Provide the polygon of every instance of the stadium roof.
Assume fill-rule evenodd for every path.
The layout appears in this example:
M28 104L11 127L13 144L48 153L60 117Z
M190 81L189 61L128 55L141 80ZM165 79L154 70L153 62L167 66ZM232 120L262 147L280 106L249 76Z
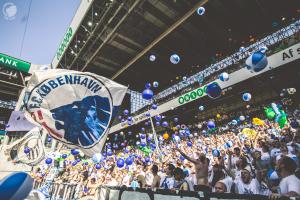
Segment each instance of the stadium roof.
M254 1L244 0L229 0L225 1L217 0L169 0L165 1L151 0L92 0L82 1L83 7L87 12L79 9L74 18L79 12L83 17L72 39L67 45L58 65L59 68L66 68L93 72L115 80L125 85L129 85L131 89L141 91L146 82L158 81L162 90L180 81L183 76L187 76L203 70L207 65L229 55L241 46L246 46L290 23L300 18L300 1L290 0L283 1L275 0L258 0ZM25 74L0 67L0 92L3 100L17 99L19 92L23 87ZM172 53L177 53L181 58L181 62L176 65L170 63L169 58ZM204 16L197 15L196 10L202 4L206 10ZM148 61L151 54L156 56L155 62Z
M300 2L292 0L281 1L267 0L250 1L246 0L229 0L225 1L215 0L172 0L168 1L148 0L131 0L125 1L111 0L109 1L94 1L64 55L58 67L60 67L93 72L115 80L125 85L129 85L131 89L141 91L146 81L159 81L162 90L180 80L183 76L192 74L211 63L224 57L237 50L241 46L246 46L267 35L279 29L294 20L299 19L300 9ZM181 57L181 62L176 65L169 62L170 57L174 52ZM206 13L200 17L195 10L202 5L206 8ZM157 59L153 62L149 61L149 57L153 53Z

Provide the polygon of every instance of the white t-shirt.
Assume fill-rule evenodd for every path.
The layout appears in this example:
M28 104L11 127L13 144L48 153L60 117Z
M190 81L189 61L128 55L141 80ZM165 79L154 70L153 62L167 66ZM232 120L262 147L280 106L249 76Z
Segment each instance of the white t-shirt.
M279 148L273 148L271 151L271 157L277 157L281 152Z
M174 184L175 182L174 177L170 177L164 176L166 177L161 178L160 185L161 188L166 189L172 189L174 188Z
M249 184L245 184L240 177L236 183L236 190L238 193L239 194L258 194L260 193L259 188L259 184L257 180L258 179L252 179Z
M262 152L261 155L261 160L265 161L270 160L270 154L267 152Z
M149 187L150 185L151 187L153 180L154 177L152 173L148 172L147 172L145 177L146 183Z
M281 194L285 194L292 191L298 193L299 196L300 194L300 181L295 175L292 175L288 176L282 179L279 186L280 191L278 192Z

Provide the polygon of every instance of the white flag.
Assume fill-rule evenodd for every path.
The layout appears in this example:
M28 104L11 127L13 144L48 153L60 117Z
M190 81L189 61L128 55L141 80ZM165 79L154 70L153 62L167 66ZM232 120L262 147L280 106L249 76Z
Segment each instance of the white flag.
M38 71L33 73L27 85L24 103L26 110L25 115L29 120L42 126L53 137L71 147L80 147L84 153L91 156L96 152L101 151L106 139L110 127L114 117L127 91L127 87L119 84L107 78L90 73L86 73L60 69L52 69L54 70Z

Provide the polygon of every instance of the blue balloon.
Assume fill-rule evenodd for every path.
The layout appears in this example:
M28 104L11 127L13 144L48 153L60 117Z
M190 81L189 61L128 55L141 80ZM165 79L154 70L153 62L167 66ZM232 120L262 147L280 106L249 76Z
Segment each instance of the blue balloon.
M245 63L248 70L252 71L253 72L259 72L263 70L268 65L268 61L267 56L263 53L264 51L264 49L262 53L262 51L258 51L254 53L247 58Z
M220 97L221 95L222 90L219 85L218 83L214 82L212 83L208 85L207 84L206 91L206 92L209 97L214 99Z
M65 159L69 156L66 154L62 154L61 158L62 157L64 159Z
M252 96L251 95L250 93L244 93L242 97L244 101L250 101Z
M126 108L123 112L124 115L128 115L129 113L129 112Z
M159 84L157 81L154 81L153 83L153 87L156 88L158 88Z
M130 116L128 116L127 120L130 121L132 121L132 117Z
M162 122L162 126L165 127L165 128L169 126L168 122L167 121L163 121L165 122Z
M79 153L80 152L76 149L72 149L71 152L72 155L78 155Z
M97 170L101 169L101 166L98 162L96 165L95 163L95 167Z
M211 129L215 128L215 123L212 121L208 121L207 126L210 130Z
M192 147L192 143L193 142L189 141L187 142L187 146Z
M180 160L183 161L186 159L181 155L180 156Z
M203 7L199 7L197 10L197 14L200 15L204 15L205 11L205 8Z
M30 152L30 148L29 147L25 147L24 149L24 153L27 154Z
M141 147L145 147L146 145L146 143L145 142L141 142L140 145Z
M76 160L72 162L72 166L76 166L78 162Z
M202 111L204 110L204 106L200 105L202 106L199 106L199 110Z
M174 54L170 56L170 62L173 64L178 64L180 61L180 57L176 54Z
M52 138L53 137L49 136L48 135L47 142L51 142L52 140Z
M225 72L224 72L220 74L219 79L224 82L224 81L228 81L229 79L229 74Z
M155 118L156 121L160 121L161 120L161 116L160 115L156 115Z
M145 134L141 134L140 137L141 139L145 139L146 137L146 135Z
M151 108L154 110L158 109L157 108L157 104L152 104Z
M106 151L105 153L104 151L102 154L103 157L106 157L107 155Z
M149 56L149 60L153 62L156 60L156 56L152 54L152 55Z
M124 167L125 161L124 163L124 159L120 158L117 160L117 167L120 168Z
M156 121L156 126L160 126L160 122L158 121Z
M114 155L113 154L113 152L111 151L107 151L107 155L110 156Z
M150 117L151 115L148 111L146 114L146 117Z
M145 130L144 126L143 128L142 126L141 131L144 132Z
M0 183L0 199L7 200L21 200L26 199L26 198L32 189L34 180L31 178L29 174L22 172L17 172L9 175L2 179Z
M142 93L143 100L144 99L148 100L152 99L152 98L154 95L153 91L149 89L145 89Z
M127 157L125 161L126 163L126 165L132 165L133 163L133 159L130 155L129 157Z
M52 162L52 158L47 158L45 161L46 164L50 165Z
M150 89L151 87L151 83L146 83L145 87L146 89Z
M149 136L148 135L147 142L151 142L152 140L153 139Z
M150 162L150 159L147 155L145 158L145 162Z
M174 119L175 124L177 122L178 122L179 119L176 117Z

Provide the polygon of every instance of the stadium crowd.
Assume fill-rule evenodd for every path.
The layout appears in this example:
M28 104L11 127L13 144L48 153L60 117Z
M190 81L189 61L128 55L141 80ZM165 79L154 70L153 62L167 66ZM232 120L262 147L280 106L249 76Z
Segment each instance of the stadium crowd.
M159 136L160 152L153 148L149 155L138 148L125 148L119 151L113 150L113 155L105 153L100 163L101 168L96 167L96 163L90 160L78 159L79 155L75 156L70 155L67 159L59 159L49 165L42 164L34 169L31 174L39 185L41 192L47 190L47 183L67 183L76 185L76 196L81 197L95 194L98 187L102 185L111 186L123 186L137 188L157 188L170 190L203 191L221 193L254 194L267 195L272 199L276 199L282 196L300 196L300 170L299 166L300 154L300 131L299 127L300 111L296 108L293 113L289 112L288 123L282 128L275 122L266 118L256 122L251 118L247 118L235 125L225 125L216 132L207 133L197 132L197 128L186 137L171 137L163 142ZM133 162L120 167L117 163L118 158L132 156ZM72 162L77 159L77 163Z

